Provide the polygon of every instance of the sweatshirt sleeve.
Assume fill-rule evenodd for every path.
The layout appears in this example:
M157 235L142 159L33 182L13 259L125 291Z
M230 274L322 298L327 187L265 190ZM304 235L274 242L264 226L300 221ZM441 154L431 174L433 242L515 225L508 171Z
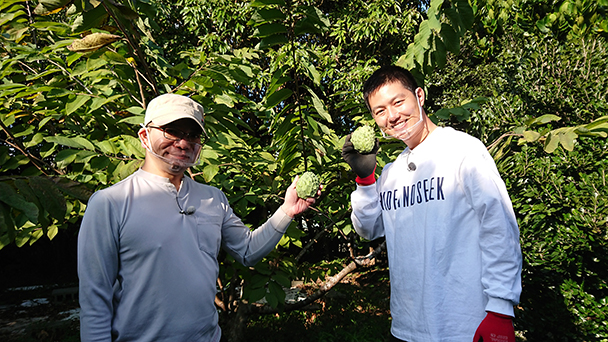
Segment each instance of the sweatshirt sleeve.
M356 232L362 237L369 240L373 240L378 238L384 236L384 228L382 218L382 213L376 188L377 182L368 186L357 185L357 189L351 194L351 202L352 208L351 219Z
M273 250L284 234L292 220L280 207L266 222L256 229L252 231L235 215L227 200L222 193L225 210L225 217L222 226L222 244L225 250L233 256L237 261L246 266L253 266L269 253Z
M500 176L492 158L483 147L463 160L460 170L460 177L467 199L471 204L480 222L479 240L482 260L482 283L485 293L488 297L487 311L491 311L507 315L514 316L513 305L518 304L521 291L521 277L522 259L517 222L504 182Z
M80 318L81 326L81 341L111 341L111 325L113 309L113 287L116 281L118 272L118 213L113 213L112 206L109 200L99 193L95 193L90 199L79 231L77 252L78 256L79 298L81 310Z

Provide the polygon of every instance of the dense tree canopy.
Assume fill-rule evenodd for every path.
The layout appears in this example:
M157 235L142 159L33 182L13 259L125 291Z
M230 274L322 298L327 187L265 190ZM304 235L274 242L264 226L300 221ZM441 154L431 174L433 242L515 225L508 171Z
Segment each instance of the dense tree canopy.
M222 272L217 303L229 319L238 305L262 312L293 309L284 303L285 290L293 279L313 280L337 273L333 266L359 254L367 242L357 237L350 224L349 193L354 189L353 174L339 156L344 136L358 125L372 122L359 95L362 83L378 66L395 63L410 68L428 92L427 111L439 125L452 125L481 139L489 147L507 184L519 220L524 258L524 291L515 326L529 340L605 340L608 336L606 321L608 247L606 186L608 117L607 34L607 0L537 0L329 1L135 0L113 1L87 0L1 0L0 91L0 246L32 244L65 231L76 231L90 193L120 181L140 166L144 152L135 136L147 104L156 95L169 92L188 95L203 104L211 138L202 151L202 164L188 171L191 177L224 190L237 214L254 229L280 204L280 197L292 178L308 169L320 175L325 188L315 207L293 223L278 248L254 268L244 268L221 254ZM380 165L385 165L403 148L403 144L381 139ZM269 306L262 308L249 304L264 298Z

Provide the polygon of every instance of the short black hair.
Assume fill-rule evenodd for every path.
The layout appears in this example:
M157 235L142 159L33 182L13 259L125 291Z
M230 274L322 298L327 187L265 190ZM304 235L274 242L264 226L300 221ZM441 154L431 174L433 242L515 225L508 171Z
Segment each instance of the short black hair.
M381 87L387 84L395 82L399 82L407 89L413 92L418 88L417 82L410 71L402 67L394 65L388 65L380 68L371 75L364 84L363 89L363 94L366 105L370 111L369 102L369 96L375 92Z

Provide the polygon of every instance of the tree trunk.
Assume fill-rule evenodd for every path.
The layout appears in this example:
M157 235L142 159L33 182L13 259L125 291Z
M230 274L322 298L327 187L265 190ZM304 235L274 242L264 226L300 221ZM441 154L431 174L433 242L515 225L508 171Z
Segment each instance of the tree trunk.
M246 341L244 337L248 320L251 312L250 305L242 302L240 302L236 312L231 315L229 315L226 324L226 328L222 330L223 337L222 341L231 342L241 342Z

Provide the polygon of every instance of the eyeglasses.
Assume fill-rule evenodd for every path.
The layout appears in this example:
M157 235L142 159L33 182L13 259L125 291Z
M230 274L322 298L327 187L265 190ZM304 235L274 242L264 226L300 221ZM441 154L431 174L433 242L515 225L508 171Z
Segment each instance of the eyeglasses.
M205 137L200 134L202 133L185 132L178 129L173 128L169 127L162 127L149 125L148 127L158 129L163 131L163 135L165 139L173 141L185 140L189 142L204 144Z

